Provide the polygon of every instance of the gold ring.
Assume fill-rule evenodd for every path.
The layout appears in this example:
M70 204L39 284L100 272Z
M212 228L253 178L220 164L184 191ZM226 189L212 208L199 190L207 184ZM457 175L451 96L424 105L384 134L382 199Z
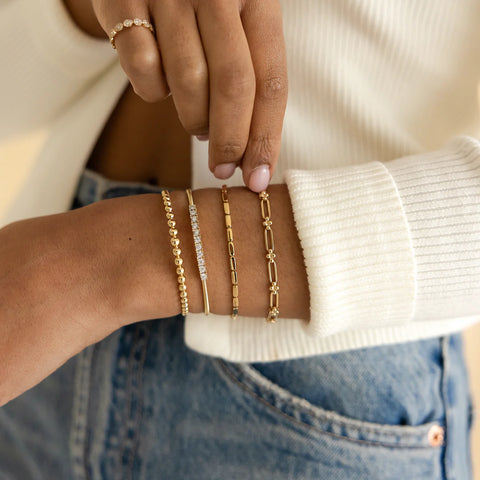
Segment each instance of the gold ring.
M137 18L134 19L126 19L122 22L116 24L112 31L110 33L110 42L113 48L116 49L115 40L116 36L122 31L135 26L142 27L146 28L152 32L150 33L155 34L152 24L148 20L144 20Z

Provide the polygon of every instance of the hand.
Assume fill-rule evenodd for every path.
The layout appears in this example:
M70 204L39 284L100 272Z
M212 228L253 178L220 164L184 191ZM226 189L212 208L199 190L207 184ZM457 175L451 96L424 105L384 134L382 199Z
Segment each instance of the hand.
M237 166L242 166L244 182L253 190L259 192L267 187L279 155L282 126L287 97L287 74L281 12L279 0L95 0L91 0L98 22L108 35L115 25L127 18L149 19L155 27L156 38L144 27L133 27L120 32L115 39L120 62L137 94L147 101L159 101L171 93L180 119L184 127L190 134L209 138L209 169L219 178L229 178Z

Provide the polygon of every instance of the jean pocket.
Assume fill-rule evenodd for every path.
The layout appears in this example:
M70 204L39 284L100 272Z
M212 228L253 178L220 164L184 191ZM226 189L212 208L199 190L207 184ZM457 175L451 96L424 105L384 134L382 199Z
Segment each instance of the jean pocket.
M437 449L443 445L444 419L434 420L415 425L378 423L371 421L362 420L341 414L332 409L325 409L321 405L312 403L303 396L298 395L279 385L268 378L252 365L229 363L219 359L217 364L223 375L233 387L238 389L254 403L278 421L297 430L302 430L310 435L326 436L360 445L402 449ZM390 408L387 401L383 407L377 403L376 408Z

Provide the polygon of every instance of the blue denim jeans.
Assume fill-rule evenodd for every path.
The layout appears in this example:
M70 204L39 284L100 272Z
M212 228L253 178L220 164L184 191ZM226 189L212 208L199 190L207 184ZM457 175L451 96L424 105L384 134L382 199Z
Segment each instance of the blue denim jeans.
M199 354L186 348L183 341L183 318L178 316L126 326L96 345L89 347L36 387L0 409L0 480L8 480L137 480L378 480L467 480L471 478L469 451L470 406L467 380L460 335L390 346L384 346L294 360L259 364L235 364ZM80 206L105 198L157 191L154 187L108 181L87 172L80 183L76 204Z

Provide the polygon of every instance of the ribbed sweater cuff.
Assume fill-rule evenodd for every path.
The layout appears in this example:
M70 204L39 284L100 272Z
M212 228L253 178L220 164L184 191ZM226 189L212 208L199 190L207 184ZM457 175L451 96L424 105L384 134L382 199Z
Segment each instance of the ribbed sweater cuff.
M21 0L23 9L23 20L26 24L26 34L32 36L33 43L38 52L58 68L76 78L88 78L95 75L110 65L116 60L116 56L108 41L95 38L82 31L73 21L62 0Z
M289 189L297 229L303 249L310 291L311 316L308 328L311 334L326 337L341 331L391 326L408 323L413 317L415 294L415 264L408 226L397 189L390 174L382 163L373 162L360 165L320 171L291 170L286 172L285 179Z
M480 314L480 145L478 141L467 137L461 137L453 141L443 149L435 152L410 156L385 163L396 183L409 226L415 258L417 277L417 295L414 316L414 321L437 321L443 319L465 317Z
M414 340L456 332L477 321L480 310L480 146L476 140L463 138L453 142L443 150L402 158L383 164L377 162L323 171L288 171L285 178L289 188L296 225L303 249L311 296L311 318L309 323L289 319L281 320L272 328L263 319L242 317L234 321L228 317L198 314L187 316L185 335L187 345L203 353L220 356L233 361L269 361Z

